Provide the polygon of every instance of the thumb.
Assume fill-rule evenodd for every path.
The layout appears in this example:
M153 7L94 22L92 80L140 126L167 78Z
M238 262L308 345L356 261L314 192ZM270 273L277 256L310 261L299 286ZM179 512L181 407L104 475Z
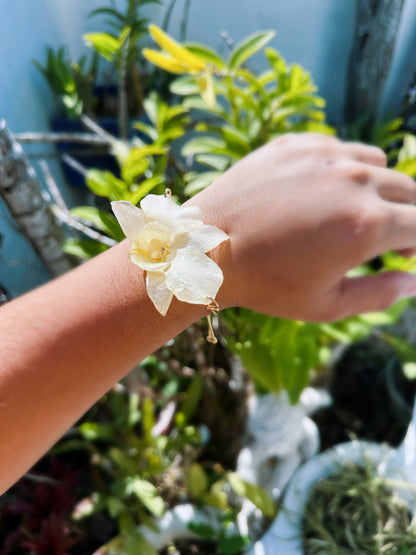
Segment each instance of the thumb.
M416 295L416 275L404 272L397 271L381 272L380 274L353 278L343 278L336 288L333 309L337 319L366 312L381 311L386 309L393 304L401 299L411 297Z

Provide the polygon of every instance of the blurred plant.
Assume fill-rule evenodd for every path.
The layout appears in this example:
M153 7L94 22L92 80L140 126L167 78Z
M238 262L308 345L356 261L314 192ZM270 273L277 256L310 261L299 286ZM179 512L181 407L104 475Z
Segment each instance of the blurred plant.
M119 534L103 547L102 553L155 553L137 529L138 524L150 524L164 512L165 506L188 500L198 505L215 507L221 512L224 526L220 534L192 523L203 538L218 541L218 553L237 553L232 549L243 548L246 538L238 534L228 547L227 525L235 518L237 507L235 496L249 498L268 518L274 515L274 503L258 488L244 482L228 471L229 466L210 462L202 432L193 419L201 406L214 423L210 431L227 426L218 392L211 393L210 404L205 399L212 374L225 375L237 355L259 391L278 393L284 388L295 404L312 373L326 366L333 344L352 341L367 336L377 325L389 337L386 327L396 321L406 302L382 314L368 314L333 324L317 324L279 319L242 309L229 309L224 312L225 329L220 328L221 345L214 353L203 343L202 335L195 326L143 363L152 391L151 396L118 387L109 394L77 428L77 435L58 446L60 451L82 449L90 454L95 492L77 506L74 517L81 518L102 510L118 522ZM164 69L180 75L171 85L172 93L184 98L179 103L165 102L157 92L150 93L143 102L146 118L133 124L141 135L126 141L113 137L109 140L120 167L120 174L91 169L86 174L86 184L94 194L106 200L127 200L137 204L148 192L162 193L167 186L178 200L184 201L209 184L227 168L250 152L273 138L288 132L315 131L331 134L335 131L326 124L323 99L319 97L310 75L298 65L289 66L275 49L265 48L267 69L257 75L247 67L250 58L264 49L274 34L270 31L255 33L233 48L226 61L205 45L178 43L156 26L150 26L150 32L163 51L144 50L147 59ZM101 9L95 12L110 15L116 35L88 35L94 49L116 66L124 88L129 48L137 48L131 25L119 11ZM398 120L377 129L377 140L385 149L392 145L391 160L402 171L414 176L416 146L413 137L404 137L404 148L394 151L402 136ZM106 211L84 206L72 209L72 216L115 243L124 237L114 217ZM108 241L77 238L67 242L65 251L83 258L89 258L108 248ZM166 380L163 368L175 358L177 375ZM369 265L354 271L362 274L374 271ZM232 414L233 422L231 433L236 434L236 414ZM229 379L223 382L231 391Z
M134 550L143 549L143 553L154 553L136 527L141 523L152 527L152 517L160 517L165 511L167 501L169 507L186 500L214 507L230 517L233 511L223 485L228 484L239 495L244 495L269 516L274 515L274 504L260 488L246 484L235 475L226 472L218 463L212 468L196 462L203 448L205 434L191 423L202 394L203 380L199 374L194 374L192 378L185 380L186 385L176 383L172 392L172 380L167 380L164 387L158 376L158 388L152 390L154 398L158 395L158 390L173 393L173 397L164 398L166 393L157 401L148 396L140 402L139 395L119 385L108 393L103 400L92 409L94 417L91 421L86 417L77 427L77 433L59 444L55 449L57 455L80 449L90 453L92 486L94 490L89 497L80 501L74 509L73 516L75 520L86 518L99 511L106 511L111 519L117 519L120 534L105 545L106 549L112 548L115 553L121 553L123 549ZM161 367L155 358L151 356L144 364L148 369Z
M162 193L163 182L184 200L209 184L233 163L271 139L286 132L315 131L335 133L325 122L324 102L316 93L316 88L308 74L298 65L288 66L276 51L267 47L265 51L269 68L257 76L245 66L249 58L263 49L273 36L273 32L260 32L250 36L235 47L225 61L214 51L202 45L181 45L153 24L149 31L163 50L159 52L147 49L143 52L149 60L169 71L184 74L171 84L172 93L184 96L182 104L170 107L153 92L144 103L150 124L138 122L134 126L145 135L149 143L137 138L121 167L122 182L110 173L89 171L87 183L94 192L112 200L125 199L135 203L152 189ZM333 342L349 342L369 335L373 326L391 323L398 316L397 309L385 314L360 316L337 324L316 324L282 320L240 309L226 311L224 315L229 330L223 334L226 347L239 357L261 391L278 393L285 388L292 402L296 402L310 379L310 373L324 366L328 359ZM378 143L386 149L403 137L400 119L374 128ZM402 151L390 151L398 161L397 169L412 170L413 142L408 136ZM198 164L209 167L209 171L190 170L177 155L173 142L182 137L182 155ZM66 246L75 254L80 251L80 242ZM83 208L83 215L97 226L97 221ZM186 126L200 134L184 135ZM361 273L374 271L365 266L357 270ZM100 231L110 232L98 222ZM119 240L119 229L112 237Z
M117 114L119 134L122 139L127 139L129 135L129 118L140 114L142 106L143 94L143 86L140 65L139 67L141 49L140 42L147 34L148 19L141 15L143 5L153 3L159 3L161 0L127 0L124 11L117 10L114 5L110 7L99 8L91 12L90 16L107 15L106 22L112 29L114 33L100 32L84 34L84 41L97 53L110 63L116 74L114 80L117 84Z
M115 176L112 172L92 169L88 170L85 183L94 194L109 200L127 200L136 205L146 195L151 192L162 194L167 186L175 193L181 194L181 177L185 172L172 154L173 141L184 135L189 119L187 109L179 105L168 106L155 91L144 102L144 107L149 123L135 122L133 126L143 134L143 140L138 137L132 139L130 147L114 138L113 147L120 165L120 177ZM76 208L71 211L73 215L116 241L122 240L124 236L117 221L113 215L94 207L85 206ZM109 248L109 245L95 240L85 239L70 239L65 246L65 251L81 258L89 258Z
M46 472L39 474L32 473L21 479L14 488L14 494L9 502L0 507L0 527L2 531L2 545L0 549L0 555L6 555L22 548L35 555L47 555L51 553L65 553L80 540L79 532L71 519L71 512L76 502L73 490L77 480L77 472L68 470L61 460L51 458ZM8 534L8 528L12 528Z
M239 357L260 392L272 392L277 394L286 389L291 403L296 404L303 390L310 382L311 376L324 369L328 363L334 344L348 344L368 336L377 327L384 327L393 324L397 319L406 304L402 303L382 313L373 313L356 316L334 323L310 323L280 319L243 309L229 309L223 312L225 322L228 329L225 333L227 347ZM384 330L384 337L388 340L391 335Z
M46 79L54 96L56 107L56 112L59 114L63 111L66 116L70 118L78 118L83 113L91 115L95 104L93 90L96 79L98 66L98 55L96 54L92 57L91 62L88 64L86 56L82 56L78 62L71 62L63 46L55 50L48 46L46 62L43 67L38 61L33 62Z
M257 76L246 67L247 60L266 46L274 35L273 31L258 32L246 38L233 48L226 61L210 48L199 44L180 45L153 25L150 29L150 33L163 50L159 52L145 48L143 53L152 62L170 72L185 74L172 83L171 92L185 97L183 104L186 108L195 110L197 119L193 128L202 135L189 139L182 148L182 154L209 168L208 172L192 171L185 176L185 195L192 195L209 184L229 166L253 150L275 137L287 132L313 131L334 134L334 130L325 123L324 100L315 94L317 89L308 73L297 64L288 66L278 52L271 48L264 50L269 68Z

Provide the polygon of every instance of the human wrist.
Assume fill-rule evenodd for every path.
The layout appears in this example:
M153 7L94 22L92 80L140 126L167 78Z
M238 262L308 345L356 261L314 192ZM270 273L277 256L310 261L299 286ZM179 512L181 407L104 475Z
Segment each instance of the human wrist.
M128 257L133 265L138 266L144 273L144 281L147 294L157 312L163 317L167 315L174 298L185 303L203 306L208 310L208 314L217 312L219 307L216 298L223 281L223 273L214 259L207 254L224 242L229 240L228 235L222 230L203 221L202 212L197 205L178 206L171 197L171 193L168 188L163 195L149 195L142 200L139 208L126 201L112 202L112 208L124 233L129 241ZM207 339L215 343L216 339L208 317L209 331Z

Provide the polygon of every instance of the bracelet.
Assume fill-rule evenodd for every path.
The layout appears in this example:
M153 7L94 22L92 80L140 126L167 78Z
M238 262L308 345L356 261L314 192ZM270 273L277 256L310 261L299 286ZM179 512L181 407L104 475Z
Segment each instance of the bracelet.
M148 195L142 199L139 208L124 200L111 202L112 209L124 233L130 242L129 256L131 261L146 272L146 286L147 292L156 309L161 315L165 316L174 295L178 300L189 303L205 305L210 312L208 317L209 333L206 340L217 343L210 319L210 314L217 314L219 307L215 299L223 280L223 273L217 264L205 254L230 237L221 230L202 222L200 209L195 206L178 206L171 197L171 191L167 188L164 195Z

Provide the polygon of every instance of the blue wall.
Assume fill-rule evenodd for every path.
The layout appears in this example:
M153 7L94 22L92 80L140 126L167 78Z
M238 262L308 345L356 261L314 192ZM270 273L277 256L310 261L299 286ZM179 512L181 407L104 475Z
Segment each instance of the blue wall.
M355 0L259 0L192 0L190 10L186 40L207 43L225 54L227 48L219 33L224 30L235 43L255 31L263 29L276 29L276 36L272 45L280 51L288 62L298 62L310 71L322 95L326 98L329 116L332 123L339 122L344 100L345 78L354 25ZM86 15L95 8L108 5L107 0L1 0L0 5L1 32L0 37L0 117L5 118L13 132L48 130L50 117L54 110L53 101L44 79L32 63L33 58L44 62L47 46L67 46L72 58L76 59L86 49L81 40L82 33L98 30L98 19L89 20ZM14 296L34 287L49 278L42 265L15 227L5 207L0 200L0 233L6 237L0 252L0 281ZM382 105L382 112L397 111L406 88L416 68L414 45L416 37L416 1L406 0L392 67ZM57 181L62 184L62 192L69 206L83 202L82 194L65 186L57 163L51 162L51 168ZM185 0L178 0L172 15L169 32L178 38ZM39 145L24 148L30 156L54 152L49 148ZM152 8L155 22L160 23L169 0L164 0L164 6ZM126 4L123 0L116 0L120 8Z

